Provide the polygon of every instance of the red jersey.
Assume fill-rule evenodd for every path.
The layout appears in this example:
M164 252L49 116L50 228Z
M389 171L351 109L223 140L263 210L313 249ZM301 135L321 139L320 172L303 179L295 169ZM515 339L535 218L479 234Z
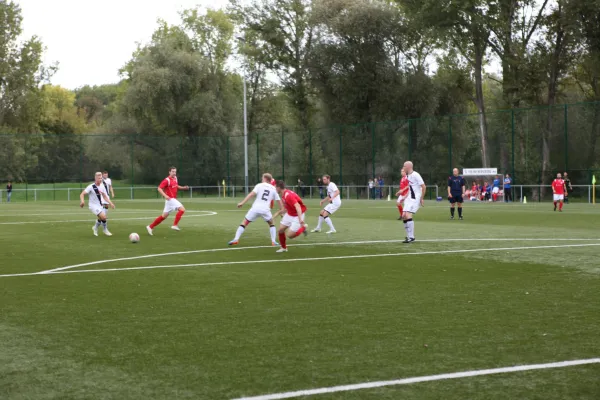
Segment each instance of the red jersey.
M554 194L560 195L564 195L565 192L564 191L565 184L563 179L556 179L552 182L552 186Z
M274 179L272 179L270 184L273 186L276 186L276 180Z
M177 197L178 185L177 177L172 178L168 177L167 177L160 183L159 188L161 188L169 198L175 198Z
M304 215L307 208L303 203L301 198L294 192L290 190L286 189L283 193L282 197L281 197L285 205L288 215L294 217L298 216L295 206L297 203L300 204L301 210Z
M403 177L400 182L400 189L401 195L405 194L408 190L409 182L408 177Z

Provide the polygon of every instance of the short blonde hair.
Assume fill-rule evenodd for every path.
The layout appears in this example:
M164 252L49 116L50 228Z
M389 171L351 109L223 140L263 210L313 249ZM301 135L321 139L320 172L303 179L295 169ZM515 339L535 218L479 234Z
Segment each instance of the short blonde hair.
M273 178L271 174L269 173L264 173L263 176L263 180L267 179L269 183L273 180Z

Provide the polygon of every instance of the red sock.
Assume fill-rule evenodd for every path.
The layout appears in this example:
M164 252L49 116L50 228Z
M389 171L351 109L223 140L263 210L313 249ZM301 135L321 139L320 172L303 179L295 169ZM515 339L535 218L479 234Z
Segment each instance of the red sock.
M557 206L557 202L555 200L554 205L555 208Z
M174 222L174 226L177 226L183 215L185 211L179 210L176 215Z
M166 219L162 215L158 217L154 220L154 221L150 226L151 229L158 225Z
M559 210L562 210L563 206L563 202L559 202Z
M301 235L306 229L303 225L295 234L294 237L297 237Z
M280 244L282 248L287 248L286 243L286 237L285 233L279 233L279 238Z
M400 214L401 216L403 213L403 209L402 205L399 205L397 206Z

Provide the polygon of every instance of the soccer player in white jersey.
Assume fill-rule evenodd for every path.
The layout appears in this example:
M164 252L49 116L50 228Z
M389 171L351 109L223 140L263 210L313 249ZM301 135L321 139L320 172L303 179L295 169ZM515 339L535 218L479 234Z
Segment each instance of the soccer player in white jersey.
M340 192L336 184L331 181L331 177L325 174L322 178L323 184L326 185L327 197L319 202L321 207L326 201L329 203L320 213L317 226L312 232L321 232L322 223L325 221L330 229L326 234L332 234L337 233L330 217L333 214L340 208L342 203L340 196Z
M98 227L102 224L104 233L107 236L113 236L107 229L107 219L104 207L103 206L103 200L114 209L115 207L108 196L102 180L102 173L98 171L95 175L95 179L94 183L87 186L80 194L80 206L82 209L85 205L84 196L87 194L89 198L88 205L90 210L97 218L96 224L92 227L94 236L98 236Z
M408 180L408 193L404 203L403 220L407 236L403 243L411 243L415 241L413 216L416 214L420 207L424 206L424 197L426 190L426 186L420 174L413 169L413 163L409 161L404 163L404 168L406 172Z
M108 172L103 170L102 175L102 183L108 195L110 192L110 197L114 198L114 191L112 185L112 181L108 176ZM102 203L106 217L108 214L108 209L109 204L103 197L102 199Z
M234 239L227 244L233 246L239 244L239 240L248 225L260 217L269 225L271 240L273 246L280 246L276 239L277 231L274 224L270 206L272 202L277 201L281 212L283 209L283 203L280 198L275 187L271 183L273 179L270 173L265 173L262 178L262 182L256 185L254 189L236 206L239 208L243 207L248 201L254 197L256 198L251 208L238 228L235 235Z

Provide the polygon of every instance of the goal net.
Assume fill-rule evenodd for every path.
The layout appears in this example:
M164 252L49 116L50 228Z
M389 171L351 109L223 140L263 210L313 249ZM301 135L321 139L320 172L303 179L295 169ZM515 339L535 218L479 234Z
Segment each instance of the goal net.
M465 199L471 201L487 201L491 202L496 201L504 201L506 191L504 185L504 180L502 175L498 173L497 168L463 168L462 175L466 182L466 194Z

